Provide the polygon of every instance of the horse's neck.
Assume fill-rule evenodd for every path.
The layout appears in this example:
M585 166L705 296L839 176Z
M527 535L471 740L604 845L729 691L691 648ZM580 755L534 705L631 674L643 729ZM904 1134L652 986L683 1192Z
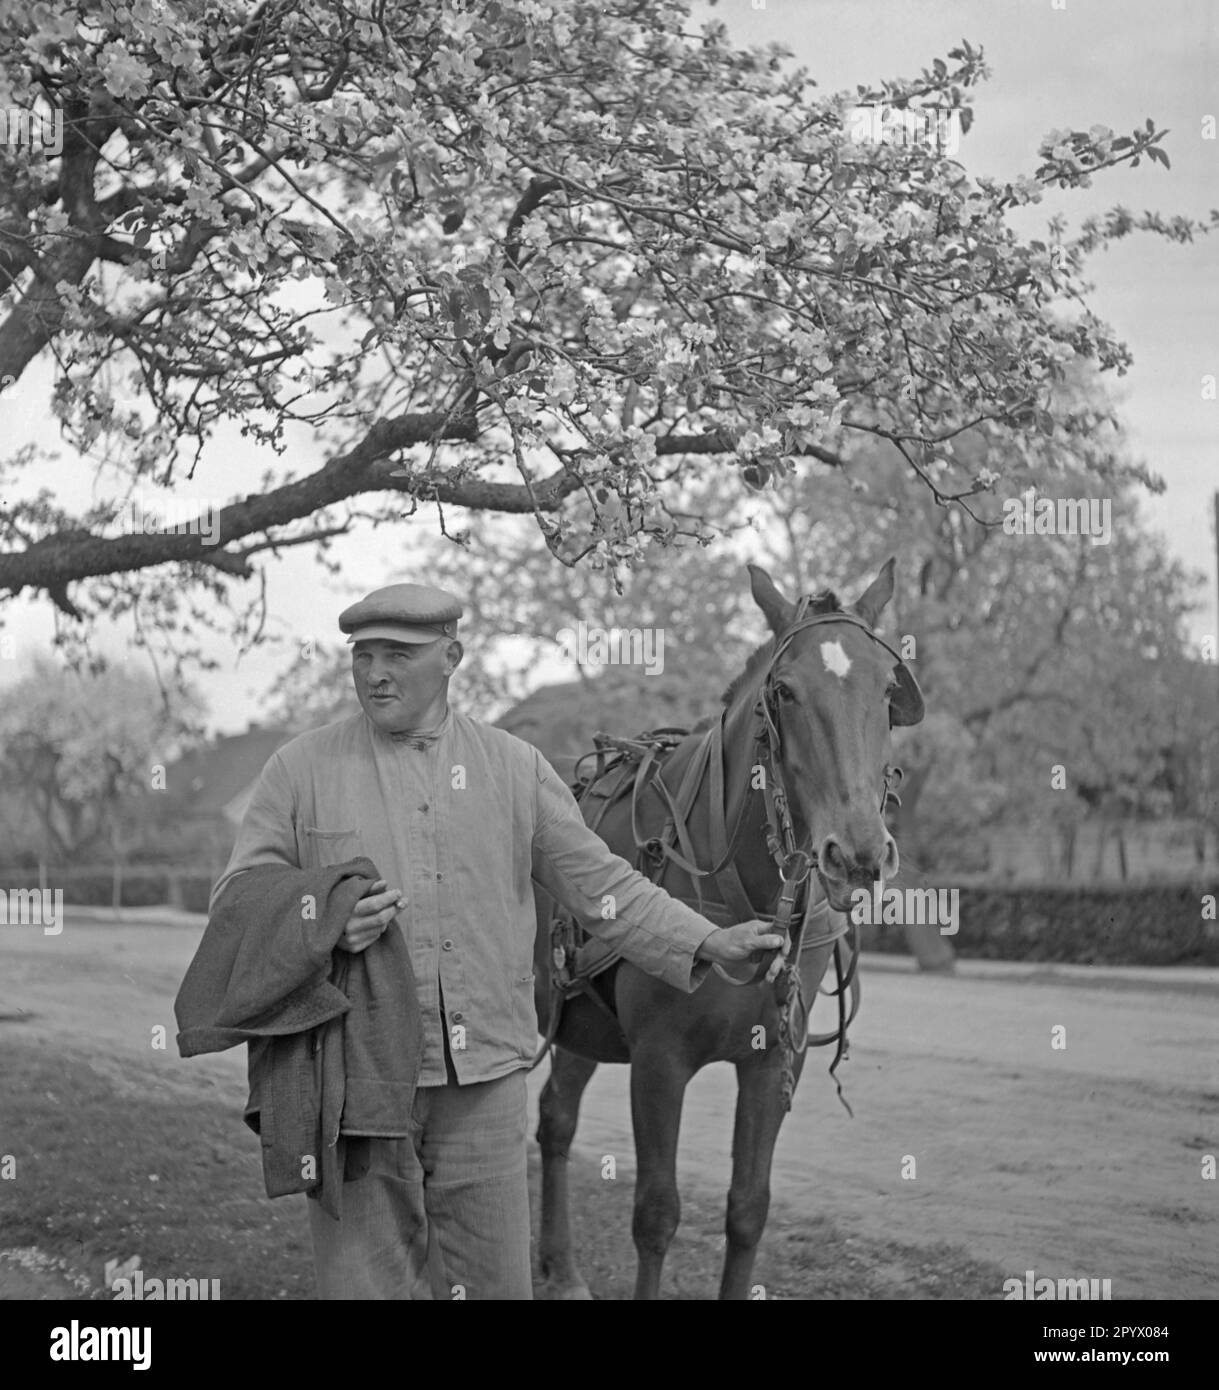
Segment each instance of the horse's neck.
M714 861L710 831L711 817L725 817L724 836L731 844L738 810L743 819L736 841L733 862L749 899L759 911L766 910L779 891L776 867L767 847L765 802L756 788L755 771L761 756L754 711L760 692L760 681L742 692L723 717L724 805L712 806L711 790L713 783L709 764L703 776L701 790L690 809L689 820L693 840L700 850L699 863L708 868ZM673 793L680 787L692 759L697 756L710 730L692 734L677 747L665 762L664 779ZM701 885L710 898L719 898L718 885L708 880Z
M759 680L750 683L727 711L724 722L725 771L725 794L731 810L740 804L741 788L745 789L742 811L743 821L735 848L734 863L750 900L759 910L766 910L780 890L777 868L769 850L765 799L759 787L761 777L770 778L771 770L765 744L759 741L756 708L762 694Z

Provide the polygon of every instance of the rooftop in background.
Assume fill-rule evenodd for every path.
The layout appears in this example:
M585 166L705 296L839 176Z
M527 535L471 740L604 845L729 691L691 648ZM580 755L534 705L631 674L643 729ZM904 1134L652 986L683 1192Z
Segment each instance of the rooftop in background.
M267 761L276 750L296 734L293 730L252 723L244 733L220 737L188 754L167 769L166 780L171 814L195 817L223 817L235 825L239 824L258 775Z

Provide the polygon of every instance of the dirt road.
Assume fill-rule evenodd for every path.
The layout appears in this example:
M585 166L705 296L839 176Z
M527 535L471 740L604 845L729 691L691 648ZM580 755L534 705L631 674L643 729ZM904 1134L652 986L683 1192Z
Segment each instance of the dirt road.
M902 962L877 958L865 963L865 998L841 1075L856 1118L847 1117L826 1074L827 1054L812 1053L774 1163L772 1222L788 1226L823 1214L864 1237L930 1246L950 1240L1011 1275L1108 1277L1114 1298L1211 1298L1219 1294L1219 1182L1203 1178L1204 1157L1219 1150L1219 972L1165 972L1149 983L1134 974L1061 978L1047 971L962 966L956 978L914 974ZM0 940L0 1028L88 1057L114 1084L177 1095L213 1088L239 1106L245 1098L244 1050L181 1062L173 1042L172 998L197 941L198 927L78 923L70 917L62 936L46 937L36 928L4 928ZM726 1191L734 1077L726 1066L699 1075L686 1094L680 1161L683 1186ZM625 1067L600 1070L587 1091L577 1147L589 1164L612 1153L623 1181L633 1173ZM169 1046L156 1049L153 1030L164 1026Z
M953 1241L1012 1275L1109 1277L1114 1298L1219 1297L1219 1183L1202 1178L1204 1155L1219 1152L1219 992L1189 992L921 975L873 963L865 972L865 1003L852 1033L852 1058L838 1070L856 1118L847 1116L825 1071L829 1058L813 1052L781 1135L773 1172L773 1222L825 1214L865 1235L919 1244ZM696 1076L686 1095L679 1161L683 1182L726 1192L735 1076L725 1065ZM589 1155L616 1154L620 1173L633 1172L626 1069L605 1067L588 1089L578 1140ZM1065 1049L1052 1048L1053 1028L1065 1026ZM915 1159L915 1177L900 1176L908 1155Z

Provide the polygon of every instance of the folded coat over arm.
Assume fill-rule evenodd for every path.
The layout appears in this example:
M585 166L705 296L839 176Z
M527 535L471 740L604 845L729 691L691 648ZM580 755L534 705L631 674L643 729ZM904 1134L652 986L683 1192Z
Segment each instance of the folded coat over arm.
M363 857L315 870L263 864L235 875L214 902L207 926L175 1000L179 1050L183 1058L249 1043L250 1096L244 1118L260 1136L267 1193L271 1197L302 1191L317 1195L328 1214L339 1216L345 1149L340 1137L406 1138L422 1054L423 1035L410 956L399 930L388 930L361 954L333 953L356 903L379 876L373 861Z

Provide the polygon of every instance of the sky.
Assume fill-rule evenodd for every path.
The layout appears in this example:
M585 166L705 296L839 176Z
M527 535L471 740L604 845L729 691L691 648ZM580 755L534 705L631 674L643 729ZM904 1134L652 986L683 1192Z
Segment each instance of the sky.
M972 96L975 120L958 156L973 175L1033 173L1039 140L1047 130L1104 124L1124 134L1150 117L1171 131L1165 143L1172 170L1148 163L1099 175L1091 189L1048 196L1039 206L1021 210L1020 233L1036 236L1052 212L1063 211L1071 226L1115 204L1205 219L1219 203L1219 140L1203 138L1204 118L1219 116L1219 6L1208 0L872 0L723 0L713 9L740 43L781 41L827 93L918 71L965 38L983 49L994 76ZM1219 235L1185 247L1139 234L1092 260L1093 306L1131 347L1135 362L1121 386L1124 417L1135 454L1168 483L1164 495L1147 499L1145 513L1176 559L1207 578L1190 632L1196 642L1217 631L1213 495L1219 487L1219 401L1202 399L1202 376L1219 373ZM332 554L341 572L332 578L299 550L268 566L269 631L286 641L333 637L336 614L365 591L412 575L419 521L339 539ZM234 732L263 717L266 690L292 657L284 645L238 653L230 637L217 636L205 645L221 667L197 678L215 731ZM218 436L185 494L206 502L243 495L268 466L283 467L286 461L265 458L234 429ZM49 422L50 367L42 361L29 369L6 406L4 448L29 438L63 449ZM4 632L15 637L16 660L0 663L0 687L20 677L24 655L49 644L53 630L49 604L26 595L6 606ZM63 498L86 506L95 482L86 466L65 454L44 481ZM311 439L295 436L286 462L308 472L324 461ZM115 631L98 644L115 659L125 652L125 633ZM564 674L558 659L538 666L538 683Z
M1072 227L1115 204L1205 220L1219 204L1219 140L1203 138L1204 116L1219 117L1219 6L1209 0L993 0L721 0L715 11L743 41L784 43L827 93L874 82L879 76L914 75L965 38L983 49L993 76L973 95L974 124L958 156L974 176L1034 172L1037 146L1046 130L1108 125L1121 135L1151 119L1170 132L1164 144L1172 169L1148 163L1095 177L1092 188L1051 194L1010 221L1024 235L1035 236L1054 212L1064 213ZM1190 628L1196 640L1218 631L1213 497L1219 485L1219 401L1202 399L1202 376L1219 373L1219 233L1187 247L1146 235L1131 236L1091 261L1092 306L1131 348L1135 367L1117 384L1133 452L1166 481L1166 493L1147 497L1146 516L1167 539L1172 556L1208 577L1201 608Z

